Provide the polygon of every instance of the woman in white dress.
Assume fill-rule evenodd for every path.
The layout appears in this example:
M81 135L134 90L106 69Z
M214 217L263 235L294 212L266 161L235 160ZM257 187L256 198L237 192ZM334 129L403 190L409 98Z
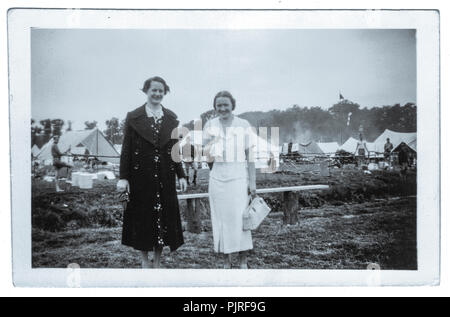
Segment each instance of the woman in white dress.
M243 230L243 213L249 202L249 192L253 199L256 195L255 165L252 155L253 148L250 136L250 124L246 120L239 118L233 114L236 103L232 95L225 90L217 94L214 99L214 108L219 115L207 122L203 130L203 137L206 154L214 160L209 180L209 195L214 246L214 252L224 253L224 268L231 268L231 254L239 252L239 268L248 269L247 256L247 251L253 249L251 230Z
M366 153L369 154L369 151L367 147L366 142L364 139L362 134L360 132L359 136L359 140L358 140L355 152L358 164L358 168L362 168L363 163L364 164L366 156Z

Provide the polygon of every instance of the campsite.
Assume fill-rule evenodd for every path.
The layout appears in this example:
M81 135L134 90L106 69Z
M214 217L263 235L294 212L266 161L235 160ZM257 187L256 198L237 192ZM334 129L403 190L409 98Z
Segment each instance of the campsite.
M249 257L250 266L255 269L366 269L369 264L376 263L383 269L416 269L416 192L415 173L409 172L406 185L396 172L380 171L371 175L349 169L341 170L336 169L326 178L311 173L300 176L295 173L258 175L258 188L279 185L330 183L329 191L299 194L299 222L295 225L283 225L280 195L274 194L265 196L273 210L254 234L254 248ZM33 185L32 267L63 268L72 263L77 263L83 268L140 268L137 251L121 245L121 230L122 208L113 180L95 180L93 189L74 188L64 193L55 193L52 184L37 179ZM167 249L162 264L162 268L217 268L218 255L213 252L211 231L207 200L204 200L204 210L202 216L202 231L198 234L184 231L185 244L172 255ZM202 192L207 190L207 170L203 169L199 175L200 183L197 188L190 188L187 192ZM186 230L185 206L182 205L183 226Z
M347 164L339 168L331 164L334 153L354 141L350 140L339 147L338 142L299 144L294 147L295 155L304 159L297 161L283 158L283 145L281 145L277 173L257 172L257 188L323 184L330 186L326 190L306 191L295 194L298 204L298 223L291 225L283 222L283 195L274 193L262 195L272 210L259 228L253 233L254 247L249 256L249 265L254 269L364 269L375 263L383 269L412 270L417 268L416 241L416 173L413 167L409 169L405 178L401 177L398 167L368 169L368 165L359 169L353 164ZM140 264L135 250L121 245L121 231L123 208L115 187L117 180L100 177L105 170L117 173L114 168L114 159L118 159L118 152L98 130L78 132L61 137L61 149L77 148L74 155L97 157L109 163L93 167L84 165L86 172L95 175L87 188L67 184L65 192L55 193L53 180L36 177L32 179L32 266L38 268L63 268L72 263L77 263L83 268L139 268ZM185 243L181 248L172 254L166 249L162 263L162 268L220 268L220 257L213 252L211 226L208 199L201 199L201 230L197 233L187 231L187 207L185 201L180 201ZM204 193L208 191L209 169L205 166L199 172L198 184L188 188L187 193ZM386 130L379 138L390 137L396 149L402 141L415 149L414 135L399 135ZM36 157L45 161L48 146L44 146ZM326 174L321 167L321 162L327 162ZM376 140L370 149L378 149Z
M415 129L415 120L388 121L395 116L415 116L415 104L358 110L359 106L344 98L327 111L320 110L330 123L328 127L310 125L317 116L317 109L293 107L281 112L257 113L268 126L281 126L279 144L257 134L250 135L255 145L256 187L270 191L261 195L272 210L253 234L254 247L248 258L251 269L366 269L375 265L382 269L417 270L416 198L417 136ZM55 170L52 166L51 140L49 133L40 150L34 143L32 149L32 266L36 268L63 268L74 262L84 268L140 268L138 252L121 244L123 213L122 199L117 190L123 124L116 117L106 122L110 125L103 133L91 122L85 122L86 130L61 132L58 147L65 155L61 158L73 166L72 174L63 175L63 181L69 179L63 192L55 192ZM221 257L213 251L211 216L208 198L180 199L184 195L208 193L209 168L202 150L202 132L195 129L195 121L183 125L185 133L179 136L180 149L189 140L197 152L198 172L197 184L178 194L185 243L174 253L164 250L162 268L221 268ZM347 121L347 126L334 126L342 113L347 113L350 109L376 122L379 118L386 118L364 130L358 122ZM317 184L321 189L275 193L272 189L295 188ZM249 112L238 115L258 127L255 113ZM406 151L408 156L407 166L399 164L399 151ZM206 121L216 114L211 110L200 115ZM310 127L309 133L296 129L300 123ZM364 154L362 159L357 149L360 142L364 143ZM386 157L385 144L389 137L392 147ZM369 140L358 141L362 134L371 136ZM43 134L35 134L35 139L43 138Z

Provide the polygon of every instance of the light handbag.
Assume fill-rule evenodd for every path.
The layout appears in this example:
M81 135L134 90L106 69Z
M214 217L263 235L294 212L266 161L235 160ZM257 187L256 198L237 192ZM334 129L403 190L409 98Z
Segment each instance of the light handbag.
M256 230L260 224L269 213L271 209L261 197L258 196L252 200L249 205L244 212L243 217L243 230Z

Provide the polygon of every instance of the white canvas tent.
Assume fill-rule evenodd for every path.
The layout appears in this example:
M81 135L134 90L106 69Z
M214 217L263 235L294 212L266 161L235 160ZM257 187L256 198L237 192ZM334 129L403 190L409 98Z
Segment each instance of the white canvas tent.
M387 129L374 141L375 146L375 150L380 153L384 153L384 146L388 137L393 145L394 150L399 144L403 142L413 149L415 151L417 151L417 133L415 132L409 133L405 133L397 132Z
M98 157L99 160L114 163L120 163L119 154L114 147L97 128L90 130L70 131L60 136L58 146L59 150L63 153L70 149L71 153L80 155L87 154L93 157ZM51 152L51 148L53 144L53 139L52 139L44 145L38 155L37 159L44 163L46 166L52 164L53 160Z
M414 140L407 144L408 146L416 152L417 152L417 139Z
M314 156L323 154L323 152L320 147L319 147L315 141L311 141L307 143L298 143L298 153L305 156ZM293 150L292 150L293 152L295 151Z
M37 145L35 144L34 144L31 150L31 151L33 158L37 157L40 151L41 151Z
M358 140L352 137L350 137L341 147L340 145L340 149L353 154L356 154L356 149L358 141ZM370 155L372 158L375 154L376 150L376 146L374 142L367 142L366 140L366 145L367 149L371 153L367 153L367 151L366 151L365 155Z
M114 147L119 154L121 153L122 148L122 144L114 144Z
M73 147L70 149L70 153L74 155L89 155L89 153L88 149L84 146L76 146L78 147Z
M340 149L350 153L354 154L355 152L358 140L352 137L349 137L345 143L340 146Z
M337 150L339 150L339 144L336 142L317 142L317 144L319 147L324 153L325 154L329 154L334 155Z
M256 146L255 154L256 158L255 167L258 168L268 168L268 163L271 158L275 160L275 165L277 169L279 166L280 148L278 144L272 144L268 142L264 139L258 136L252 132L253 141Z
M321 149L315 141L310 141L306 143L292 143L291 152L292 153L297 153L306 156L313 156L317 155L324 154L323 150ZM281 149L281 153L285 155L288 154L288 149L289 145L288 143L284 143Z
M369 153L371 158L376 157L383 157L383 155L377 154L376 147L376 146L374 142L366 142L366 146L370 153ZM367 153L366 154L367 156Z

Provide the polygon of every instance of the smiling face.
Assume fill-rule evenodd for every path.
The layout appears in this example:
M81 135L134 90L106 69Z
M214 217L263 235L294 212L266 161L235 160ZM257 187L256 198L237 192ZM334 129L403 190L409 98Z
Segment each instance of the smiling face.
M228 119L232 114L232 104L231 100L227 97L218 97L216 100L215 104L215 108L221 119Z
M147 92L148 102L153 105L156 106L160 104L165 94L165 90L164 85L160 82L156 81L152 81L149 88Z

